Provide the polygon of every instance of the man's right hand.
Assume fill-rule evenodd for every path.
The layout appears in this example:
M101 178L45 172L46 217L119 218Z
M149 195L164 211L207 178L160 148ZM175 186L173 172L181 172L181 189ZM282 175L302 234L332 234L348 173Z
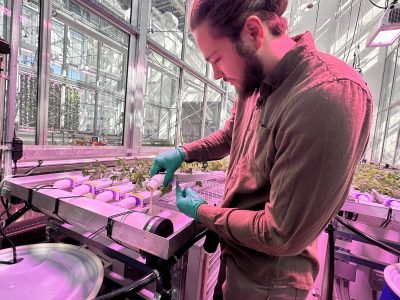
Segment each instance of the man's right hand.
M175 172L181 165L185 159L185 155L184 151L180 148L175 148L170 150L169 150L160 154L156 156L154 163L150 172L150 177L152 177L161 171L166 171L166 175L164 179L163 185L166 187L172 179Z

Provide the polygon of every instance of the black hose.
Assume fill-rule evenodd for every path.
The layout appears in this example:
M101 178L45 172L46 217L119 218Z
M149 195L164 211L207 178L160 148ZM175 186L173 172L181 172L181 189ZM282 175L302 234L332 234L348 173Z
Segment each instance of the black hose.
M120 296L130 293L136 293L152 282L156 280L159 276L159 274L155 269L152 273L148 274L140 279L134 282L127 286L118 289L109 293L96 298L94 299L96 300L100 300L113 299Z
M378 5L371 0L368 1L374 6L378 8L385 9L388 7L382 7Z
M385 243L381 242L366 234L361 231L353 226L344 221L343 219L337 216L336 215L335 219L351 231L362 237L371 243L393 254L397 256L400 256L400 251L390 246Z
M4 224L1 224L0 227L0 233L4 238L11 246L13 255L13 258L11 262L9 261L0 261L0 264L13 264L17 263L17 257L16 248L13 242L9 239L1 228Z

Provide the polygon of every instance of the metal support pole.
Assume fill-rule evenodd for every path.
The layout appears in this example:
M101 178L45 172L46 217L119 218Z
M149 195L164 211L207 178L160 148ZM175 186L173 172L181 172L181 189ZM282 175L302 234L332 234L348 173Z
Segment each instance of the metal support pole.
M140 8L139 25L140 23L139 37L137 45L137 53L135 83L135 103L131 128L133 128L133 152L139 153L139 150L141 145L144 111L144 101L146 81L147 63L147 46L146 46L149 21L151 9L151 0L144 0L140 2Z
M47 143L48 120L49 100L49 84L50 64L51 42L51 29L52 7L52 1L40 1L40 23L39 27L40 33L39 47L38 52L40 57L38 67L38 118L36 134L36 142L40 145L46 145Z
M205 130L207 111L208 91L208 85L206 84L204 88L203 96L202 111L201 115L202 117L201 134L200 138L201 137L202 139L205 135Z
M14 0L12 9L11 34L10 42L11 46L10 62L9 69L10 78L8 90L8 96L6 108L7 116L5 127L5 136L4 140L6 145L6 149L3 153L4 170L3 173L4 178L9 177L12 173L12 142L14 135L14 125L16 113L16 93L18 70L18 58L20 39L20 21L22 9L22 0Z
M5 94L5 83L6 77L3 72L6 68L7 62L7 55L0 55L0 120L1 124L0 129L0 142L2 146L3 138L4 114Z
M227 104L229 100L228 99L228 92L226 91L223 96L221 104L220 112L219 117L219 123L218 121L219 128L223 128L225 120L223 120L223 113L224 115L225 116L230 116L230 111L228 111L228 106ZM225 85L227 91L227 84L226 82Z

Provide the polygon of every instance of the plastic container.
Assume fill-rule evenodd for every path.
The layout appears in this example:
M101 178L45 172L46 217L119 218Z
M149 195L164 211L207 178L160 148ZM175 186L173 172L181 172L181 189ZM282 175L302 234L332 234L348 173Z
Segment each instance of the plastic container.
M55 187L59 189L75 188L75 187L81 183L88 181L90 176L70 176L63 179L57 181L52 185Z
M398 199L392 198L388 198L386 199L384 204L387 206L396 207L400 207L400 200Z
M133 209L133 208L142 206L142 201L138 197L130 196L120 201L115 203L115 205L126 208L127 209Z
M384 274L385 284L381 295L380 300L400 300L400 263L396 263L398 264L394 264L387 266L384 270Z
M150 179L150 180L146 187L146 189L150 191L150 192L155 191L160 187L164 186L163 185L164 179L166 175L167 174L160 173L155 175ZM175 185L176 179L176 174L172 179L169 184L171 185Z
M127 183L128 181L129 180L124 180L120 182L114 182L110 179L108 178L104 178L106 179L102 179L91 181L86 182L79 186L73 189L72 192L73 193L77 195L83 195L89 193L93 194L97 194L102 190L114 184L118 184Z
M136 185L132 183L122 185L109 187L107 188L102 192L97 195L95 199L103 202L118 201L122 199L125 195L135 190Z
M165 179L165 174L155 174L150 180L146 187L146 189L150 191L154 191L158 189L159 187L163 185L164 177Z

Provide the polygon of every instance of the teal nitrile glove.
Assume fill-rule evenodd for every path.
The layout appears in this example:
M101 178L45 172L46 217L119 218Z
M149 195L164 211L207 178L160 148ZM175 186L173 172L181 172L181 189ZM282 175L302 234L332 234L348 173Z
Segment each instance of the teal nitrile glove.
M186 188L182 191L178 183L176 186L176 204L178 208L181 212L197 221L198 221L198 217L197 213L198 209L201 204L208 204L205 200L201 198L201 196L192 189L190 188Z
M152 177L161 171L166 171L166 175L163 184L166 188L172 179L175 172L181 165L185 159L185 154L182 149L178 148L173 149L169 150L158 155L156 157L150 172L150 177Z

